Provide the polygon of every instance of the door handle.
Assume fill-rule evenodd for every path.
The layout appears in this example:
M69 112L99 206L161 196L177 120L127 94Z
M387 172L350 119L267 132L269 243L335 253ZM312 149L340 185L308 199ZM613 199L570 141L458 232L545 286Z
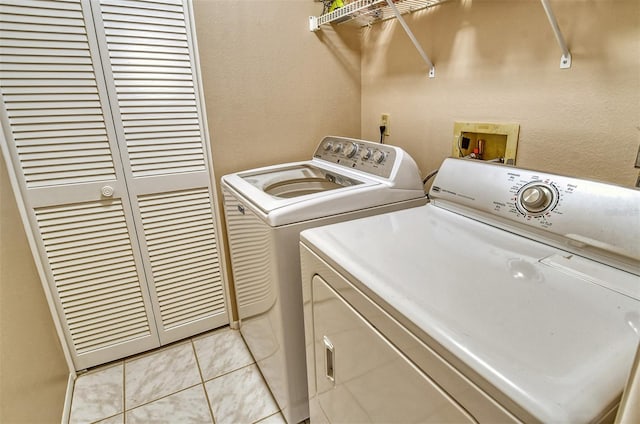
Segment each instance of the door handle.
M101 188L101 192L102 196L107 197L112 197L114 193L114 189L112 186L106 185Z
M325 374L326 378L330 380L331 382L335 384L335 352L333 344L327 336L323 336L323 340L325 353Z

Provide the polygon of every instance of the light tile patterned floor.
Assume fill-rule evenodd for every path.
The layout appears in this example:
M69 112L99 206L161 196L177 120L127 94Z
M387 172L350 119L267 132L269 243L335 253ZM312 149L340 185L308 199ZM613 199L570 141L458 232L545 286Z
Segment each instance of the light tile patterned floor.
M238 332L227 327L148 353L94 369L78 377L75 384L69 424L88 423L113 424L163 423L281 424L285 422L252 357Z

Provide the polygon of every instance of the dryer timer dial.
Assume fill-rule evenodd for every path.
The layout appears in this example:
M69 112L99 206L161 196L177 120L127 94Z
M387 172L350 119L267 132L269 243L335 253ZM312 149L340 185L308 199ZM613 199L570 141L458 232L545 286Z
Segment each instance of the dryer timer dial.
M547 186L540 184L533 184L522 190L520 197L520 201L523 208L530 213L539 213L545 211L552 203L554 199L554 193Z

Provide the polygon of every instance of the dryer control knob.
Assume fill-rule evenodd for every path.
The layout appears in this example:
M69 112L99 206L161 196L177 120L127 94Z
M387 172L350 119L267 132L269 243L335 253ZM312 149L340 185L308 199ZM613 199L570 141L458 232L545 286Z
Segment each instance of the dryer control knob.
M331 150L333 146L332 142L328 141L323 145L323 149L326 151L330 151Z
M529 212L533 213L540 212L547 208L551 203L553 199L553 194L550 189L542 185L534 185L527 188L522 192L521 199L522 206Z
M342 150L343 146L340 142L333 147L333 151L334 153L338 153Z
M379 164L383 162L386 157L386 155L383 151L377 150L376 151L373 155L373 161Z
M373 154L372 149L368 148L364 151L364 152L361 157L362 160L369 160Z
M345 154L348 158L351 158L355 156L358 150L358 145L352 142L347 144L344 150Z

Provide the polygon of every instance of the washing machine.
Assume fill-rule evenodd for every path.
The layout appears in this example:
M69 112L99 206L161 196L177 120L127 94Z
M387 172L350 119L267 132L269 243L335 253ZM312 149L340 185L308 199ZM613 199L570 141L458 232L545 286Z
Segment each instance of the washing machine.
M602 183L462 159L446 159L430 190L430 204L418 207L301 232L302 281L311 423L378 422L392 423L437 422L537 422L566 423L613 422L640 338L640 191Z
M222 179L224 206L241 334L254 357L287 422L297 423L308 418L308 410L300 270L298 243L300 231L309 228L396 210L424 205L427 201L418 167L410 156L398 147L349 138L329 136L323 139L309 161L282 164L226 175Z

